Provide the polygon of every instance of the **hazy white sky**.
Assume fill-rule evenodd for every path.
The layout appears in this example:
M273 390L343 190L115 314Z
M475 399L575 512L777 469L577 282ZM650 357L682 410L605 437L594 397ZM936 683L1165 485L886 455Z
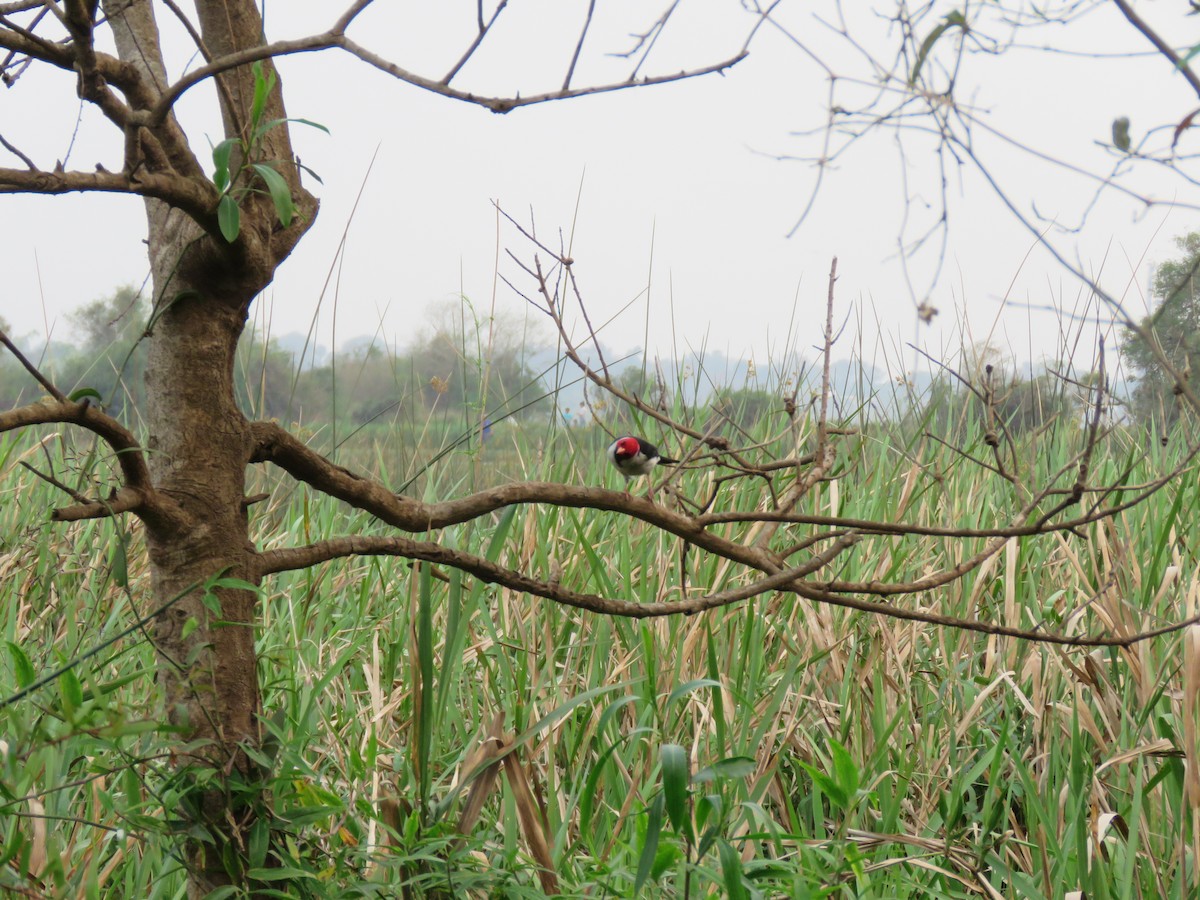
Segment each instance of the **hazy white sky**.
M334 51L280 61L289 113L327 125L330 135L299 127L294 134L297 154L323 178L321 216L258 304L274 333L307 330L315 314L322 343L376 331L402 344L461 290L479 310L525 308L494 273L521 278L503 250L528 255L516 232L499 225L493 199L521 220L533 216L544 240L567 231L593 322L603 322L640 296L602 335L622 351L644 345L649 284L649 348L665 356L690 343L758 359L783 344L794 308L806 345L818 340L831 257L839 256L838 314L852 319L841 353L860 329L865 353L918 338L935 353L958 344L963 321L975 339L985 337L1005 297L1028 304L1077 306L1082 287L1033 242L969 165L949 169L950 237L941 278L931 286L935 248L912 259L910 289L896 253L907 206L909 238L919 235L940 211L939 168L929 142L888 130L864 139L827 171L816 204L794 236L787 237L809 197L817 170L809 163L774 158L819 155L821 138L795 134L824 124L830 91L825 71L777 29L765 25L751 44L751 56L725 75L521 109L503 117L402 84ZM1017 49L997 57L971 57L955 94L989 123L1070 164L1105 172L1116 158L1105 149L1114 117L1130 116L1135 144L1151 125L1175 124L1197 104L1180 77L1157 56L1113 60ZM5 196L0 228L6 278L0 311L18 333L67 335L66 310L145 276L143 208L137 198ZM540 92L560 85L587 1L513 0L485 49L460 75L461 86L491 94ZM48 169L70 151L69 168L120 167L120 140L92 109L80 114L72 77L32 69L10 90L0 90L0 132ZM1052 227L1050 235L1070 258L1095 271L1107 253L1102 283L1141 309L1151 264L1173 255L1172 237L1198 227L1194 212L1142 206L1108 193L1076 234ZM360 42L415 71L440 78L472 35L475 3L399 3L379 0L350 31ZM1015 152L977 129L977 148L1024 212L1078 226L1096 186ZM643 72L654 75L736 54L753 20L731 0L686 0ZM573 84L621 79L630 65L603 55L630 46L625 34L650 24L654 3L602 2ZM775 12L780 22L841 76L870 76L863 57L825 23L838 21L836 3L785 0ZM1148 46L1107 3L1072 25L1030 31L1020 42L1070 51L1145 52ZM1020 308L1003 311L994 340L1026 358L1054 353L1061 328L1052 315ZM291 0L266 6L269 37L294 36L327 28L342 4ZM890 2L855 3L849 25L864 49L887 57ZM202 88L188 94L179 110L196 147L219 140L211 92ZM1150 167L1134 172L1128 186L1162 200L1197 203L1196 186ZM188 43L158 8L171 39L170 75L195 65ZM1160 24L1183 47L1200 41L1195 18ZM916 328L913 294L943 311L931 326ZM862 95L839 81L838 103ZM20 164L1 150L2 165Z

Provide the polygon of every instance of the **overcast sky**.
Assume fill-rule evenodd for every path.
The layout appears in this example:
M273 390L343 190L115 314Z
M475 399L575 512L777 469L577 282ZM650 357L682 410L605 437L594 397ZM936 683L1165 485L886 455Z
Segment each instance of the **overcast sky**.
M289 115L321 122L331 134L300 127L293 133L297 154L322 177L320 218L257 304L275 334L307 330L316 315L320 343L376 332L401 345L462 292L485 317L493 307L523 315L525 306L494 274L521 275L502 253L530 251L511 228L500 227L493 200L524 222L533 217L543 240L567 233L592 320L603 323L634 301L602 334L621 351L644 345L661 354L703 343L734 356L761 358L782 346L794 311L805 345L818 341L831 257L839 257L838 312L852 321L840 354L859 338L868 357L918 337L936 355L959 343L962 328L983 339L999 316L993 340L1026 359L1055 353L1061 329L1052 314L1002 306L1002 297L1035 307L1080 304L1081 285L1044 253L969 165L947 171L951 231L940 278L934 283L935 245L911 260L907 279L896 249L907 217L909 239L918 236L940 213L940 171L930 141L882 128L829 167L816 202L800 228L787 237L808 202L817 172L811 163L776 158L819 156L822 136L799 135L826 122L830 81L809 50L841 76L869 76L864 57L823 22L837 22L836 4L784 0L775 14L804 48L770 25L759 29L747 58L725 75L520 109L503 117L402 84L335 50L280 61ZM955 94L986 122L1072 165L1106 173L1117 158L1107 149L1114 117L1130 116L1135 145L1151 126L1174 125L1197 105L1183 81L1107 3L1073 24L1022 34L1019 42L1058 51L1023 49L968 60ZM0 226L6 284L0 310L18 333L68 335L67 310L146 276L142 206L135 197L5 197ZM977 148L1023 212L1034 215L1071 260L1102 274L1104 286L1140 310L1152 264L1173 255L1172 237L1198 227L1195 213L1159 204L1149 209L1109 192L1086 214L1096 186L1011 149L977 129ZM559 87L588 2L512 0L493 35L454 83L487 94L534 93ZM68 167L120 169L120 140L92 109L80 111L71 76L30 69L11 90L0 90L0 132L47 169L69 154ZM471 38L475 3L396 3L379 0L350 31L360 42L414 71L441 78ZM735 55L753 22L736 1L686 0L642 72L657 75ZM630 47L626 33L648 26L655 4L611 1L598 6L574 85L624 78L630 63L603 55ZM323 30L341 4L291 0L268 5L267 30L272 39ZM179 111L197 149L220 139L210 90L187 93ZM1149 166L1123 183L1143 194L1194 205L1196 186ZM885 58L894 51L887 20L857 2L849 28L865 51ZM170 39L170 76L196 65L187 42L158 9ZM1183 47L1200 41L1194 17L1158 24ZM927 297L942 312L930 326L917 327L913 303ZM1086 59L1080 52L1144 54L1136 58ZM862 97L839 82L838 103ZM1 150L2 165L21 165Z

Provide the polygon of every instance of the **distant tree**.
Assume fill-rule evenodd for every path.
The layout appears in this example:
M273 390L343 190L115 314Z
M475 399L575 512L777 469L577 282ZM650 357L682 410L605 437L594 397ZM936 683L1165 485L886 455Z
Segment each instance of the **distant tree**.
M638 398L650 406L660 411L665 411L672 406L673 395L656 363L655 369L651 372L644 363L637 363L624 368L617 376L617 385L629 396ZM627 410L617 408L611 412L619 419L626 414Z
M1066 389L1066 383L1047 371L1036 376L1026 379L1011 375L1002 385L993 402L999 419L1013 432L1028 432L1045 426L1056 420L1063 420L1074 409L1074 401Z
M77 342L61 356L55 368L59 381L76 389L87 388L97 391L108 411L119 417L128 407L140 404L144 398L143 377L145 353L140 343L146 329L150 311L149 300L133 285L124 285L73 310L66 316Z
M86 353L107 352L115 346L124 343L132 344L145 329L149 308L146 298L133 285L125 285L118 288L108 296L96 299L68 313L68 320L80 341L80 349Z
M781 395L764 390L746 387L738 389L722 389L715 394L712 403L713 409L748 432L765 422L775 413L783 413L785 404Z
M655 385L653 380L640 363L627 366L618 375L617 381L621 389L633 396L646 399Z
M1065 419L1076 407L1076 400L1067 389L1067 384L1050 372L1044 371L1030 378L1023 378L1011 369L1011 362L1003 357L999 349L989 343L977 343L965 351L961 374L969 384L970 388L947 377L935 379L924 399L905 415L904 422L911 427L918 426L941 436L954 434L970 422L985 431L1005 429L1014 435L1034 431L1055 421Z
M1146 337L1129 328L1124 330L1121 350L1123 358L1137 375L1131 398L1132 413L1137 420L1169 425L1177 418L1179 407L1175 400L1175 376L1164 368L1151 342L1155 340L1173 369L1186 375L1200 370L1200 233L1194 232L1175 240L1182 254L1180 258L1164 262L1157 267L1152 286L1153 310L1140 322Z
M947 375L940 375L932 380L927 389L922 392L914 391L907 407L900 418L901 429L906 433L928 431L941 436L953 434L961 427L965 417L966 408L963 402L961 387Z
M29 384L26 374L17 361L7 354L0 354L0 407L9 408L18 405L24 397L31 395L35 392ZM11 325L0 315L0 332L7 334L11 332Z
M512 411L526 405L527 412L545 406L534 401L547 391L538 375L529 365L526 358L538 348L536 339L531 340L521 321L504 315L493 315L481 320L465 314L473 310L465 299L463 305L435 316L432 332L411 350L411 365L427 408L460 409L465 406L480 411L484 409Z

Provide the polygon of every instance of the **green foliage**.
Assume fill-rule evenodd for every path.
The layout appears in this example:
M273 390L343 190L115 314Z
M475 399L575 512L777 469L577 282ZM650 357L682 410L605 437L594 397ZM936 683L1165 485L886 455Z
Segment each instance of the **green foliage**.
M1184 375L1200 372L1200 233L1194 232L1176 240L1182 255L1177 259L1164 262L1158 266L1152 284L1153 310L1138 324L1149 335L1150 341L1131 329L1124 329L1121 350L1123 358L1135 374L1136 379L1131 398L1131 408L1138 421L1169 426L1180 414L1174 394L1176 382L1157 356L1152 342L1156 342L1172 369Z
M326 364L296 373L290 356L277 348L253 349L246 354L248 365L244 375L250 409L264 409L266 415L304 422L359 427L378 422L394 426L404 420L415 428L433 415L449 417L464 433L477 429L486 415L521 409L520 416L547 416L552 402L540 374L526 361L531 349L507 334L486 344L477 328L457 333L441 325L402 352L373 343L341 352Z
M944 375L935 379L916 404L905 413L903 420L906 428L921 427L942 437L957 435L976 427L997 437L1029 434L1054 424L1070 424L1083 414L1084 405L1092 399L1051 372L1042 372L1029 379L1010 373L1000 362L967 368L972 390L950 376Z
M277 168L279 160L264 160L262 150L264 139L271 131L288 122L297 122L329 133L324 126L305 119L284 118L267 120L263 118L268 98L277 86L277 76L273 70L266 74L262 60L253 63L252 68L255 78L254 94L251 109L249 138L228 138L214 146L212 152L214 166L213 183L220 195L217 208L218 226L224 239L231 243L237 239L241 228L241 201L249 194L263 192L257 185L262 184L272 201L279 223L287 229L296 213L289 185Z
M641 364L626 366L617 376L617 384L624 391L630 395L646 401L650 401L652 393L658 392L658 384L652 373L648 373Z
M738 389L724 389L717 392L712 403L712 408L744 431L755 430L768 424L772 416L776 416L781 422L784 411L784 400L780 393L746 387Z

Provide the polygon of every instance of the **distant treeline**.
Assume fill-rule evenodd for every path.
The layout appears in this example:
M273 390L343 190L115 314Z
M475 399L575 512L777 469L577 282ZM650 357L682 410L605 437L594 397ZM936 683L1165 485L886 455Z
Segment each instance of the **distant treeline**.
M468 422L510 415L544 422L557 415L565 424L584 424L597 418L611 430L632 417L622 405L591 390L585 412L579 386L559 395L554 390L580 375L509 322L474 322L467 305L447 307L451 314L400 350L382 341L361 341L334 354L290 341L286 346L249 328L240 343L234 371L238 401L249 416L313 425L361 426L374 421L418 423L433 414ZM1097 373L1080 372L1067 365L1022 371L990 345L965 348L954 368L913 381L855 362L835 361L831 370L834 420L897 424L943 434L965 425L1017 433L1061 422L1080 425L1095 405ZM819 392L820 368L798 360L772 361L769 375L757 375L752 362L734 363L723 358L643 364L641 358L618 367L614 378L623 391L706 430L713 426L731 438L738 429L748 434L762 423L785 426L789 416L807 416ZM21 338L22 349L63 391L95 391L108 411L136 425L136 411L144 400L145 334L151 323L149 303L132 287L123 287L70 313L67 323L73 340ZM1155 292L1162 305L1144 324L1154 328L1168 356L1184 373L1200 369L1200 291L1192 289L1200 255L1200 236L1192 235L1180 242L1187 258L1161 266ZM1162 376L1143 340L1127 332L1121 352L1131 370L1133 388L1128 399L1112 396L1111 375L1102 412L1106 421L1170 423L1178 412L1170 378ZM0 354L0 409L35 400L42 390L10 354ZM712 373L723 368L724 377L736 383L721 384Z
M553 406L544 378L527 363L528 348L504 328L490 331L468 322L459 330L449 324L434 327L404 350L395 350L381 343L363 343L325 358L320 365L299 366L300 353L248 329L239 345L234 379L239 403L250 416L298 422L364 424L376 417L471 409L521 410L517 415L548 417ZM68 318L75 341L22 341L26 353L65 392L89 389L98 393L107 409L117 416L132 418L144 400L145 335L150 307L134 288L126 287L73 311ZM0 409L35 400L42 390L10 355L0 356ZM304 356L313 360L311 348Z

